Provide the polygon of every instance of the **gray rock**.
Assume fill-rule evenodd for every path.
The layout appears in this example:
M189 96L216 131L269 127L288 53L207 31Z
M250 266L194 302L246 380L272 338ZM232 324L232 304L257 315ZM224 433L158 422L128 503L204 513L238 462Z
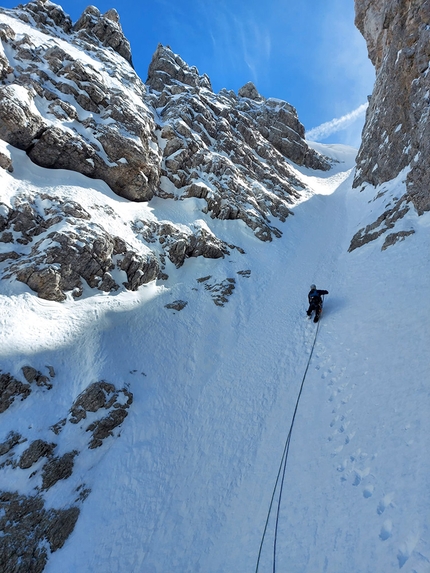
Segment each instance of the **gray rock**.
M304 127L298 120L296 110L286 102L262 98L252 83L246 84L237 95L223 90L216 96L195 68L191 68L167 47L159 45L149 68L147 84L150 88L149 99L160 112L163 124L160 134L165 141L161 174L168 178L180 193L170 194L160 190L156 193L163 197L196 197L205 199L210 216L222 219L242 219L261 240L271 240L273 236L280 236L280 231L268 223L269 217L276 217L283 221L291 214L289 207L299 195L298 191L302 186L290 170L285 158L314 169L330 169L330 162L308 147L304 139Z
M17 147L26 151L33 161L42 167L74 170L92 178L104 180L115 193L134 201L146 201L151 199L159 185L161 153L156 146L154 117L143 101L146 89L130 66L118 67L117 62L103 55L103 45L120 52L130 62L129 44L122 34L116 11L111 10L103 16L93 6L87 9L73 31L61 8L58 12L52 3L31 2L25 6L7 12L26 21L35 21L36 25L51 35L63 37L66 31L70 43L86 48L88 42L92 42L92 48L119 81L132 87L133 97L127 97L128 92L115 89L95 67L84 64L58 46L35 46L30 37L25 35L16 42L12 28L0 30L9 51L20 64L11 75L11 68L0 52L0 72L6 85L0 86L0 138ZM55 127L51 126L36 110L33 101L36 93L57 119ZM81 124L81 129L70 130L71 120ZM81 119L81 108L94 116ZM95 121L100 116L105 121ZM51 73L45 73L48 67Z
M85 431L91 432L91 437L88 448L93 449L101 446L104 439L113 435L113 430L121 425L128 414L127 410L133 402L133 394L126 389L117 390L114 385L105 381L101 381L92 384L83 392L80 394L73 404L70 411L70 422L74 424L78 424L87 417L87 412L100 412L102 409L107 411L105 415L89 424Z
M222 307L227 303L229 298L233 293L235 286L236 282L234 278L227 278L220 282L209 282L212 276L208 276L197 279L198 282L204 285L205 290L209 292L215 304Z
M180 94L182 90L180 84L196 88L201 87L212 91L211 83L207 75L200 75L196 67L189 67L179 55L173 53L170 47L159 44L152 58L148 71L148 75L146 83L151 89L161 92L168 85L175 86L180 89L175 91Z
M396 177L405 166L412 165L407 177L407 195L419 213L430 210L430 171L429 167L430 147L429 99L430 81L429 67L430 55L430 30L428 26L430 19L430 3L419 0L411 0L406 7L397 0L355 0L356 14L356 24L366 40L370 59L376 68L376 82L367 113L362 142L357 158L357 169L353 186L358 187L365 182L379 185Z
M238 94L239 96L250 99L255 100L262 100L263 98L258 92L255 86L252 82L247 82L243 87L239 89Z
M65 300L67 292L72 292L75 297L79 297L83 291L83 280L91 287L107 292L117 291L120 287L109 273L116 268L123 270L127 279L123 284L128 290L137 290L140 286L156 279L160 271L159 263L155 255L149 251L146 255L138 254L120 238L111 236L99 226L91 223L89 214L73 201L61 202L44 194L43 198L52 205L45 210L38 209L35 203L27 202L17 203L15 209L2 209L6 214L0 217L0 231L13 230L14 234L20 233L20 237L16 239L19 244L30 245L30 249L26 254L6 253L11 262L4 267L4 278L14 276L20 281L25 283L43 299L60 301ZM73 223L72 227L61 226L66 221ZM58 231L49 231L56 224ZM40 248L43 243L45 248Z
M30 366L25 366L21 368L27 382L31 384L31 383L36 382L37 386L46 387L47 389L51 389L52 385L48 376L43 375L41 372Z
M26 90L15 85L9 85L5 86L0 86L0 138L17 148L27 150L32 144L34 139L40 136L40 135L46 127L46 123L40 115L34 112L31 104L33 100L33 95ZM22 90L25 92L19 95L18 91Z
M78 507L71 507L63 509L45 509L43 497L39 496L21 496L17 493L1 492L0 497L0 546L0 561L2 565L2 573L42 573L46 565L48 556L47 543L51 552L54 552L62 547L74 528L80 512Z
M40 458L45 457L49 458L52 454L53 449L57 446L53 443L48 443L40 439L39 439L32 442L29 447L25 450L21 456L18 464L21 469L28 469L37 462Z
M67 453L60 457L53 458L46 462L42 470L42 490L48 490L60 480L68 479L73 474L74 459L78 454L77 450Z
M89 425L87 431L92 431L92 438L89 444L89 448L92 449L102 446L103 440L110 436L113 436L113 430L122 424L128 413L125 408L120 407L119 409L113 410L105 417Z
M13 172L13 166L12 159L10 155L2 152L0 150L0 166L1 168L6 170L11 173Z
M122 56L126 61L132 65L132 59L130 43L124 35L120 23L118 12L114 9L110 9L102 16L98 9L93 6L88 6L73 27L74 32L84 31L90 40L98 39L102 45L111 48Z
M375 240L392 228L394 228L396 222L403 217L408 212L409 208L406 202L406 198L402 197L395 205L393 208L387 210L377 218L374 222L359 230L352 239L348 251L348 253L370 242ZM407 233L407 235L412 233Z
M0 456L2 456L10 452L22 439L22 435L18 433L13 431L9 433L5 442L0 443Z
M63 9L58 5L53 3L48 0L32 0L26 4L20 5L17 14L19 18L26 22L31 21L33 25L34 25L45 33L54 33L57 27L66 33L70 33L72 25L70 17L64 13Z
M7 373L0 373L0 413L2 413L8 409L17 399L24 400L31 394L31 388L29 384L24 384Z
M86 418L87 412L96 412L101 408L105 408L112 404L112 396L114 401L117 396L115 386L104 381L100 381L92 384L83 392L78 397L73 404L71 410L71 416L70 421L75 424Z
M10 63L4 51L2 43L0 41L0 80L5 80L8 74L10 74L13 72L13 68ZM15 33L11 27L6 24L0 23L0 40L6 42L15 38Z
M382 245L381 250L386 250L388 247L393 245L400 241L404 241L406 237L411 235L415 233L416 232L412 229L408 231L400 231L393 233L388 234L385 239L383 246Z
M173 302L165 305L165 308L174 310L179 311L180 311L186 307L188 303L185 301L181 300L177 300Z

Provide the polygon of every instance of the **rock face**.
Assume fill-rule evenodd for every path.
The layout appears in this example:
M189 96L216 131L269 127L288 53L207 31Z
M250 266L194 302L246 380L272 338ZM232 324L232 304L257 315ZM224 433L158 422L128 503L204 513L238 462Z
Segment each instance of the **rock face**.
M0 493L0 555L1 571L5 573L43 572L50 554L61 548L73 530L79 517L81 506L92 490L82 479L90 479L91 468L96 461L93 450L108 448L107 440L119 436L120 429L133 402L133 394L126 388L117 389L115 385L104 380L91 383L73 400L68 411L63 412L64 417L51 426L49 419L36 424L37 428L33 431L31 412L40 409L40 403L50 399L56 373L53 366L46 366L47 375L30 365L23 366L20 373L0 373L0 416L7 408L14 410L13 424L16 429L10 432L0 444L0 469L3 481ZM13 484L25 484L25 493L7 489L4 476L8 476L9 487ZM26 416L18 415L19 401L26 400ZM79 462L79 470L75 472L75 463ZM58 412L65 406L58 404ZM42 435L46 438L35 437Z
M0 24L0 37L4 46L0 53L0 75L4 79L0 89L0 138L26 152L33 161L43 167L69 169L96 179L102 179L119 195L135 201L148 201L158 188L161 156L155 138L155 125L152 113L144 103L145 87L132 68L130 46L122 32L117 11L111 10L103 15L94 7L87 8L75 26L59 6L46 0L28 3L13 10L0 11L23 21L47 34L46 42L35 45L30 35L15 33L11 25ZM91 54L85 61L78 59L69 48L69 43ZM14 65L10 64L6 52L13 55ZM49 110L47 114L40 111L44 107Z
M407 201L411 201L419 213L430 209L430 124L429 120L430 86L429 64L430 60L430 2L426 0L355 0L356 24L366 40L370 59L376 68L376 82L367 113L362 142L357 159L357 169L354 186L358 187L366 182L376 186L393 179L406 167L411 166L407 178Z
M37 0L10 10L0 9L0 167L13 174L14 164L6 143L23 151L36 165L51 169L66 169L105 182L116 195L134 202L147 202L155 198L193 201L205 215L222 220L242 220L260 240L269 241L281 235L275 219L284 222L306 188L292 170L292 164L323 170L331 168L328 160L307 146L296 110L286 102L261 96L250 81L236 93L225 90L214 94L209 78L174 54L170 48L159 45L150 63L146 86L133 70L130 45L124 36L115 9L102 14L90 5L75 24L60 6L47 0ZM136 217L126 238L113 233L94 210L84 209L78 200L49 191L19 193L0 205L0 277L23 282L45 300L64 301L70 292L75 298L82 295L86 286L110 293L123 288L134 290L153 280L168 278L165 270L169 262L179 268L189 257L222 258L239 246L227 244L199 218L189 227L169 221Z
M261 240L270 240L280 232L267 222L270 215L284 221L290 212L289 208L299 196L299 191L303 186L292 173L286 160L315 169L327 170L331 167L327 160L308 147L304 139L304 129L294 108L284 101L262 98L251 83L246 84L237 94L223 89L218 95L212 92L210 82L206 75L200 75L195 67L190 67L167 47L159 45L150 65L146 83L150 90L147 98L158 111L160 118L163 151L161 196L179 198L194 197L205 199L210 216L222 219L242 219Z
M119 54L132 65L131 47L121 28L119 14L115 9L110 9L103 16L95 6L88 6L85 10L80 18L73 27L73 31L78 31L81 38L87 39L89 43L94 43L94 36L101 42L103 46L110 47Z
M0 9L0 166L3 188L0 201L0 277L3 287L21 295L24 283L41 298L58 302L96 293L115 293L123 289L134 291L152 281L166 279L190 258L220 259L243 249L222 239L223 224L212 225L209 217L243 221L242 229L267 242L281 235L275 220L284 221L305 188L291 164L326 170L330 162L307 146L303 129L294 108L286 102L262 97L251 82L236 93L224 90L214 95L209 78L184 62L167 47L159 46L150 65L146 86L133 70L130 46L121 29L115 9L102 14L90 5L75 24L60 6L47 0L37 0L10 10ZM0 570L5 573L42 573L51 553L61 548L73 530L98 473L91 471L120 433L134 401L126 378L138 370L122 373L117 383L82 374L71 381L65 353L61 363L13 365L7 373L0 370L0 415L9 421L0 442L0 471L3 479L0 494ZM222 308L252 271L243 269L234 276L202 276L194 285ZM157 205L167 204L166 211L175 213L175 201L184 201L183 207L198 212L190 224L157 218ZM174 300L166 306L166 313L186 312L187 300ZM58 385L68 389L58 401ZM43 408L49 400L56 408Z
M20 281L25 283L42 298L60 301L66 299L66 292L72 292L75 297L81 296L85 284L105 292L117 291L120 287L113 277L112 272L120 273L124 279L122 284L129 290L136 290L140 286L156 279L160 271L159 263L154 254L148 249L146 255L138 254L123 239L109 235L104 229L91 222L91 216L78 204L72 201L62 201L52 196L42 195L37 199L25 198L15 204L15 208L11 209L5 204L0 204L0 242L15 244L19 251L11 250L0 257L6 263L4 267L4 278L16 277ZM44 207L40 206L39 199L44 203Z
M0 555L3 573L42 573L47 562L48 552L47 547L52 552L61 548L74 528L80 512L79 508L73 507L58 510L54 509L45 510L43 498L37 495L33 496L23 496L16 493L2 492L0 496L0 529L3 533L0 542Z

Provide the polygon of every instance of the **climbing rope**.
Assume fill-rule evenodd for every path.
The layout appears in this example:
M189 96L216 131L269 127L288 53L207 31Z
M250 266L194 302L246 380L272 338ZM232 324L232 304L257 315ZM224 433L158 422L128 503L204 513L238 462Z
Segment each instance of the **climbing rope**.
M299 392L297 398L293 415L283 452L277 476L272 494L268 512L261 540L255 572L258 573L261 556L264 543L272 510L278 483L280 484L275 523L273 549L273 573L276 573L276 558L277 540L279 521L281 503L283 488L285 477L291 437L300 400L306 378L314 350L320 326L320 322L318 322L314 339L306 367L301 383Z

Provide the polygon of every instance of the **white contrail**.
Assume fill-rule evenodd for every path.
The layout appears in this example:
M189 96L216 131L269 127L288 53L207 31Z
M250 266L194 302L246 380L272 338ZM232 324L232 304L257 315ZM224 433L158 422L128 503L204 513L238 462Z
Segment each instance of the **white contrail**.
M367 103L361 105L356 109L349 113L339 118L336 118L328 122L322 124L306 132L306 139L312 141L316 141L324 139L335 133L344 129L350 125L362 115L364 114L369 104Z

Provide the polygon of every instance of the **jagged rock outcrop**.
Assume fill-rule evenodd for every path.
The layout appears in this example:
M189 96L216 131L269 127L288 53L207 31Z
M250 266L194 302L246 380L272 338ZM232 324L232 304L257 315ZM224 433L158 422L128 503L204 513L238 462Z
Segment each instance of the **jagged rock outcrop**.
M150 90L148 98L158 110L162 122L161 137L164 141L162 172L161 196L180 198L195 197L205 199L210 216L222 219L242 219L261 240L269 240L280 233L267 222L271 215L283 221L290 213L289 208L299 196L299 190L303 187L289 168L287 160L316 169L328 169L330 165L327 160L308 147L304 140L304 129L298 120L295 109L284 101L262 98L252 84L246 84L237 95L224 89L218 94L213 94L207 75L200 76L196 67L190 67L168 47L159 45L152 59L146 83Z
M27 469L34 465L40 458L45 457L50 458L52 454L53 449L56 447L56 443L48 443L40 439L36 439L38 440L33 441L27 449L22 454L18 464L21 469Z
M204 88L212 90L210 80L206 74L200 76L196 67L189 67L186 63L180 56L173 53L170 47L165 47L159 44L154 54L148 69L148 76L146 82L153 90L162 92L167 85L175 86L170 93L180 93L186 90L181 85L197 88Z
M10 278L14 276L20 281L25 283L42 298L59 301L65 300L67 292L72 292L75 297L81 296L85 284L105 292L117 291L122 285L129 290L136 290L142 285L156 279L160 271L159 263L155 255L148 248L145 255L138 253L120 237L112 236L99 226L92 222L90 214L74 201L62 201L56 197L41 195L38 199L26 197L16 201L15 207L11 209L5 204L0 204L0 242L7 243L10 247L9 251L0 255L0 260L5 261L3 278ZM124 277L119 285L111 273ZM41 206L40 199L45 206Z
M125 388L119 391L117 391L114 385L103 381L91 384L76 400L71 408L70 423L77 424L87 417L87 412L97 412L103 409L107 412L106 415L92 422L86 429L87 432L91 432L91 439L88 447L92 449L100 447L106 438L113 435L113 430L122 424L128 413L127 411L133 400L133 395Z
M164 272L167 258L178 268L190 257L221 258L237 247L225 243L214 235L203 221L196 221L190 228L169 222L134 220L133 231L140 244L133 246L118 236L113 236L101 226L93 221L93 215L100 209L95 205L91 214L74 200L43 194L37 197L21 196L15 200L13 209L0 202L0 246L4 243L6 251L0 253L1 275L5 280L14 278L26 284L42 298L49 300L63 301L69 292L76 298L81 296L86 286L105 292L115 292L122 288L133 291L158 278L167 278ZM144 244L151 246L157 244L157 254Z
M158 222L145 222L138 219L134 225L134 230L136 234L149 244L158 243L163 248L163 254L160 258L163 269L166 256L177 268L182 266L187 258L201 256L205 258L218 259L230 253L229 249L238 248L233 245L228 245L223 241L216 237L202 220L197 220L190 228L185 228L166 221Z
M350 244L349 251L350 252L378 238L389 230L394 229L396 222L400 219L407 213L409 209L406 203L406 198L404 197L399 200L396 203L392 208L388 209L377 218L374 222L359 230L353 237ZM393 239L397 236L402 236L404 237L413 234L414 230L406 232L404 231L397 233L393 233L387 236L382 249L384 250L391 244L397 242Z
M16 476L17 490L25 488L26 492L5 490L5 483L0 492L0 554L1 572L14 573L42 572L46 565L49 555L62 547L74 528L79 517L81 506L92 490L82 482L82 468L86 465L89 472L94 463L92 449L106 447L106 440L110 437L117 435L133 401L133 394L126 388L117 389L114 384L102 380L89 385L73 402L65 417L50 428L48 419L45 426L37 413L37 435L44 434L49 439L31 439L33 422L31 405L26 411L26 416L16 416L13 422L17 429L9 433L0 445L0 470L6 470L9 478ZM35 367L28 365L21 369L22 375L28 383L29 392L21 399L30 397L30 384L36 384L45 391L51 389L55 372L53 366L47 366L49 379ZM19 383L21 374L2 373L0 377L0 399L4 400L5 383ZM59 508L58 487L63 487L64 504ZM75 463L79 458L80 472L74 473ZM39 411L40 406L36 401L32 407ZM14 407L13 400L8 406Z
M411 166L407 176L407 200L412 202L419 214L430 209L430 124L429 120L430 100L430 76L429 72L430 52L430 0L355 0L356 24L366 40L370 58L376 69L376 82L367 113L362 142L357 159L357 170L353 186L358 187L366 182L376 186L393 179L405 168Z
M74 26L61 8L47 0L38 0L11 10L0 11L30 24L48 34L45 42L35 45L29 34L16 33L8 24L0 24L0 37L8 52L13 53L14 65L10 63L3 48L0 53L0 72L4 85L0 86L0 138L26 152L34 162L43 167L69 169L106 182L119 195L135 201L150 200L158 187L161 157L154 134L155 125L152 113L144 103L145 87L132 68L130 46L123 34L116 10L111 10L102 16L95 7L89 7ZM76 58L68 48L68 43L92 53L93 61L87 57L85 62ZM48 115L41 114L40 106L49 109ZM106 54L106 47L113 49Z
M48 557L48 549L53 552L61 548L74 528L80 512L79 507L71 507L63 509L45 509L43 498L39 495L29 496L20 495L15 492L0 492L0 530L3 534L0 538L0 558L3 573L42 573L46 565Z
M94 36L101 42L103 46L109 47L121 55L127 61L132 65L131 45L123 33L118 12L114 9L108 10L105 14L101 15L100 11L94 6L88 6L73 27L73 31L81 32L80 37L87 39L90 43L94 41Z
M169 48L159 45L149 67L146 87L132 69L130 45L122 33L118 13L112 9L102 15L96 7L90 5L74 25L61 7L47 0L35 0L11 10L0 9L8 18L0 24L0 140L24 151L35 164L47 168L72 170L94 179L102 179L118 196L141 203L156 197L178 200L195 199L203 213L224 220L241 220L264 242L281 235L273 220L285 221L305 187L290 167L291 162L314 169L329 169L329 161L308 147L295 109L286 102L261 96L250 81L237 94L224 90L214 95L209 78L187 64ZM179 268L190 257L222 258L237 246L228 244L199 219L188 227L169 221L138 217L128 223L134 233L127 240L113 233L75 200L36 191L32 193L19 192L0 208L0 277L11 281L18 279L47 300L62 301L70 294L79 298L87 286L111 293L124 287L132 291L155 279L165 279L168 262ZM6 145L0 145L0 167L13 173L13 161ZM32 30L43 31L43 42ZM14 18L22 25L14 29Z
M0 414L4 412L17 400L22 401L29 397L35 384L40 387L43 387L49 390L52 386L51 380L56 373L50 372L49 377L44 375L40 372L30 366L25 366L21 369L26 382L20 380L8 373L0 373Z

